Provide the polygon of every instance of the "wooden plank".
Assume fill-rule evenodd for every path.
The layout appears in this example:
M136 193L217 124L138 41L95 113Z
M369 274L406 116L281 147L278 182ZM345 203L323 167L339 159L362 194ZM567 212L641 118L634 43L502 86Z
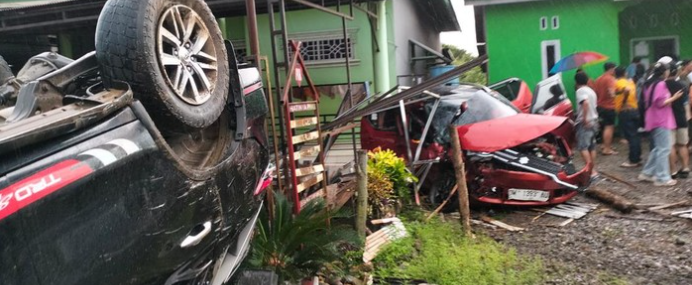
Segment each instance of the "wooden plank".
M313 145L315 146L301 148L303 149L299 150L301 151L295 152L294 157L297 160L307 157L311 156L315 156L319 153L321 149L320 145Z
M525 229L523 228L517 227L509 225L500 221L493 219L487 216L481 216L481 220L484 222L494 225L506 230L514 232L517 231L522 231Z
M594 210L598 208L598 204L596 204L582 203L569 201L564 204L576 206L589 209Z
M323 165L319 164L311 166L297 169L296 170L296 176L300 177L320 172L320 173L324 171L324 169Z
M307 117L309 118L305 118L293 120L290 121L290 127L293 128L297 128L315 125L319 122L317 117Z
M301 206L302 207L309 202L316 199L325 197L325 194L324 189L319 189L321 190L316 191L312 194L311 194L300 202Z
M346 131L353 129L360 126L360 124L358 123L351 123L347 125L333 130L326 133L323 133L323 136L328 136L326 135L333 136L334 136Z
M313 131L313 132L306 133L298 135L292 137L292 142L294 145L297 144L308 141L317 139L319 138L319 134L317 131Z
M563 227L569 224L575 220L573 219L568 219L559 224L560 227Z
M686 206L688 203L688 201L686 200L680 202L662 205L649 208L648 210L652 211L655 210L659 210L676 207Z
M308 188L315 185L323 180L323 175L318 175L307 179L297 185L297 192L300 193L307 189Z
M293 113L293 112L312 111L316 110L316 106L315 102L311 101L310 102L290 103L289 106L289 111Z

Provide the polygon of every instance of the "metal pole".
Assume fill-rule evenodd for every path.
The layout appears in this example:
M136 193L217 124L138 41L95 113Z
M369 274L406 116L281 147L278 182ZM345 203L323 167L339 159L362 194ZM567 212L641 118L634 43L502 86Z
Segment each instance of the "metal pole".
M342 31L345 54L346 80L347 78L347 90L346 97L350 100L350 104L349 108L353 108L355 104L352 92L352 82L350 62L350 49L351 45L350 44L351 40L349 38L347 28L346 18L342 18ZM357 151L355 133L355 129L351 129L352 148L353 148L354 157L357 157ZM353 1L349 0L349 8L352 16L353 10ZM337 0L337 11L341 12L341 0Z
M258 36L257 18L255 0L245 0L246 4L247 24L249 32L249 41L251 53L254 62L260 67L259 59L260 51L260 46Z
M340 17L345 19L352 20L353 20L353 16L340 13L339 9L337 7L337 11L334 11L327 8L322 5L317 4L304 0L291 0L293 1L320 11Z
M388 19L386 11L386 1L380 1L377 3L378 7L378 14L376 36L377 41L379 44L379 49L375 54L375 87L376 93L381 93L391 88L390 87L389 53L389 49L387 29L387 21Z
M282 112L284 111L281 93L282 94L280 75L280 70L278 58L276 39L277 34L274 11L274 5L271 0L267 0L268 12L270 26L272 54L272 57L274 65L274 78L276 93L275 91L277 106L278 122L280 138L280 148L283 153L284 157L287 153L286 137L284 131L284 122ZM284 176L287 180L289 173L288 164L284 163ZM279 175L277 179L281 179L281 175ZM276 168L281 168L278 164ZM279 156L279 153L275 154Z

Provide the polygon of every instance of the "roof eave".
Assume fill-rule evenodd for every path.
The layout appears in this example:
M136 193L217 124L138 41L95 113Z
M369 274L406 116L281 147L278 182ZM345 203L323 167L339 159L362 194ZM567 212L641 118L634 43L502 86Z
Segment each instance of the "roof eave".
M466 0L464 5L471 6L485 6L494 5L507 4L511 4L528 2L545 1L543 0Z

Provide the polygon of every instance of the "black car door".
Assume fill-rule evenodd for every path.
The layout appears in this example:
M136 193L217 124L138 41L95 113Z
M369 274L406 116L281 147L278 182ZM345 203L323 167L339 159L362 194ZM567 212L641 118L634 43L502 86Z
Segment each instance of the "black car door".
M23 235L15 237L22 240L9 246L26 246L27 250L20 252L29 256L2 257L1 273L11 266L33 268L40 284L165 284L167 280L193 278L195 270L209 266L219 231L222 227L221 209L217 190L212 181L193 181L177 169L165 152L159 149L150 135L137 120L128 124L49 156L7 175L7 180L13 183L42 170L34 180L43 183L38 189L45 186L58 185L59 189L49 189L52 193L34 201L12 214L11 219L21 219ZM14 258L18 264L4 264ZM3 230L7 229L0 219Z

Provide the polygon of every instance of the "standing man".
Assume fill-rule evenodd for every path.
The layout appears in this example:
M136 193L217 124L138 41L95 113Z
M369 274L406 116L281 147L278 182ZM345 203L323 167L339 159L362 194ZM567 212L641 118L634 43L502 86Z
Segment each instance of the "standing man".
M615 84L616 80L614 74L616 66L613 62L608 62L604 64L604 73L595 81L595 90L598 100L598 115L602 122L603 126L602 143L603 141L602 154L605 155L609 155L618 154L612 149L612 144L614 132L615 118L616 117L614 100L615 94Z
M638 131L640 121L637 100L637 92L635 83L626 77L626 69L622 67L615 68L616 86L615 109L618 115L620 129L628 143L629 153L628 160L619 166L629 168L637 167L641 165L641 140Z
M692 96L692 60L688 59L684 59L678 63L679 69L679 82L687 89L687 93L682 96L687 97L691 104L692 104L692 100L689 100ZM692 112L688 114L688 132L692 137L692 124L690 120L692 117ZM689 112L692 108L692 105L687 106Z
M631 63L627 68L626 71L626 75L628 79L634 79L635 75L636 76L638 65L641 65L641 57L637 57L634 57ZM635 80L634 80L635 82L637 81Z
M595 138L598 127L598 114L596 109L597 101L596 93L588 85L589 77L583 73L576 73L575 80L577 86L576 97L577 107L576 130L577 148L587 166L591 163L592 169L592 178L598 175L595 164L596 154L596 143Z
M688 177L690 172L689 163L689 152L687 146L689 140L687 116L688 102L687 103L688 96L679 96L681 97L672 102L671 106L673 111L676 127L672 132L673 146L669 159L671 175L673 179L683 179ZM671 95L681 91L685 95L689 94L683 83L678 80L678 68L675 63L670 66L670 75L665 81L667 87ZM678 157L681 162L681 167L676 173Z

